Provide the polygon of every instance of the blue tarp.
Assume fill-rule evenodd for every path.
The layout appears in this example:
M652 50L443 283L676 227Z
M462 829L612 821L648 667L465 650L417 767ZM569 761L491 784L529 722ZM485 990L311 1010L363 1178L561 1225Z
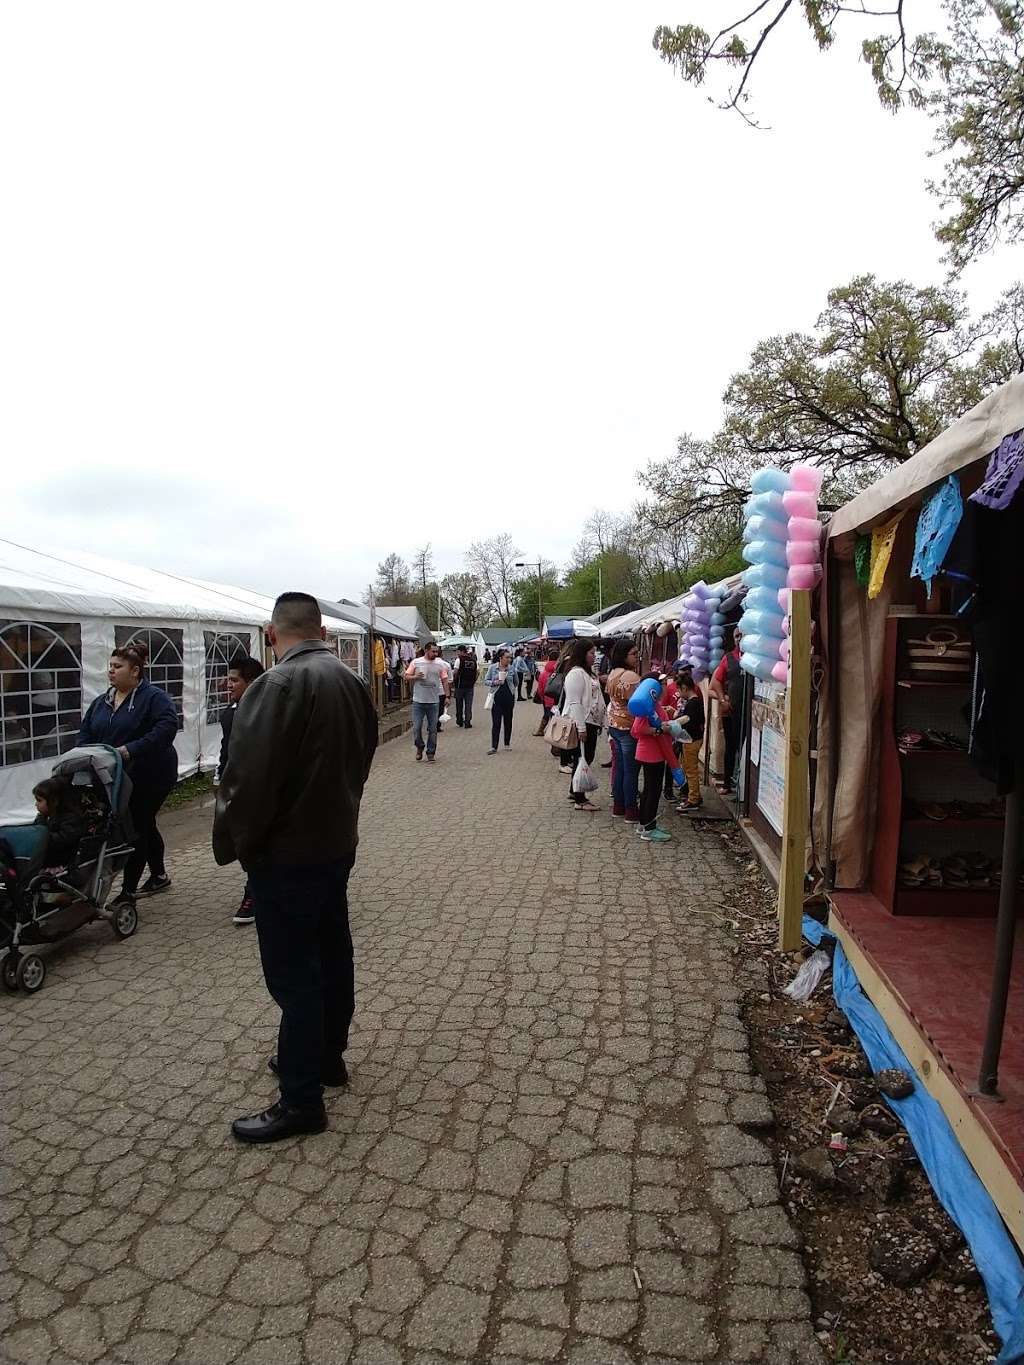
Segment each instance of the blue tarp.
M1017 1365L1024 1360L1024 1267L994 1203L961 1148L940 1105L919 1082L908 1099L889 1102L906 1129L937 1198L964 1235L986 1286L994 1326L1004 1345L996 1365ZM899 1068L913 1076L914 1070L874 1005L865 995L840 943L836 941L833 969L833 990L836 1001L848 1018L875 1072L888 1068ZM834 936L814 919L804 917L802 934L813 944Z

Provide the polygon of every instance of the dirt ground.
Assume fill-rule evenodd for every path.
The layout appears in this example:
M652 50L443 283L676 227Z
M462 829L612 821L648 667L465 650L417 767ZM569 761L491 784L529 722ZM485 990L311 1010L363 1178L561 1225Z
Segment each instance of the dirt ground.
M874 1088L867 1062L832 997L830 973L808 1001L799 1005L783 994L805 954L783 955L776 952L775 894L734 828L722 826L717 834L742 862L741 879L732 900L738 954L763 970L762 989L749 992L744 1003L753 1063L765 1080L777 1123L769 1137L786 1209L802 1236L817 1336L830 1359L849 1365L957 1365L994 1361L999 1349L984 1290L963 1240L937 1201L906 1134ZM884 1246L895 1253L896 1273L915 1281L901 1286L872 1268ZM838 1125L848 1128L845 1151L829 1148Z

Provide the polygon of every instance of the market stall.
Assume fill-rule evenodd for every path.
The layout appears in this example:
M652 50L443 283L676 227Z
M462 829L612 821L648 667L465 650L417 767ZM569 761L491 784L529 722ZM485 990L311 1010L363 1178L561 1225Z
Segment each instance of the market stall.
M1022 728L1015 704L1023 652L1014 614L1024 551L1024 448L1024 376L992 394L931 444L837 512L830 523L819 621L827 666L820 680L817 784L813 828L814 857L828 876L833 926L869 994L955 1128L962 1144L1019 1243L1024 1238L1024 979L1014 949L1019 909Z

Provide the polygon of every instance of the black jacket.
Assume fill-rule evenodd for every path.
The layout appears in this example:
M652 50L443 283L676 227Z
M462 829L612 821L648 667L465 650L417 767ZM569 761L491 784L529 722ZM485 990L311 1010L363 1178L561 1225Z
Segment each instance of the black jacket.
M166 692L144 679L115 711L112 704L113 688L94 699L83 719L77 744L107 744L115 748L126 747L129 755L128 771L134 788L170 791L177 781L178 763L174 742L178 732L177 716L172 699Z
M232 703L221 712L220 719L222 731L222 740L220 750L218 766L218 775L222 775L226 767L229 750L232 727L237 709L237 703Z
M218 788L212 845L218 865L239 860L246 868L259 865L308 866L330 862L352 854L357 846L359 806L377 744L377 720L367 687L321 640L308 640L290 648L276 666L250 683L237 707L231 729L230 753Z
M86 824L82 815L70 809L66 809L49 818L42 815L37 816L34 824L47 826L49 836L46 853L47 866L66 865L72 861L82 839L86 832Z

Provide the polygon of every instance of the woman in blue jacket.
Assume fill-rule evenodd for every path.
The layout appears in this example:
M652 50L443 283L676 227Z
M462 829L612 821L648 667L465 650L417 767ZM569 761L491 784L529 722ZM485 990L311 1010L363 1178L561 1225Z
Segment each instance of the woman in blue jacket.
M78 744L107 744L119 750L133 785L129 809L135 828L134 850L125 865L121 892L116 902L134 903L137 893L147 897L169 888L171 883L164 866L164 844L156 823L157 813L176 782L178 769L174 740L177 733L177 716L171 696L143 678L149 650L143 641L134 641L112 652L108 669L109 689L90 704L78 735ZM139 880L148 862L150 876L140 889Z

